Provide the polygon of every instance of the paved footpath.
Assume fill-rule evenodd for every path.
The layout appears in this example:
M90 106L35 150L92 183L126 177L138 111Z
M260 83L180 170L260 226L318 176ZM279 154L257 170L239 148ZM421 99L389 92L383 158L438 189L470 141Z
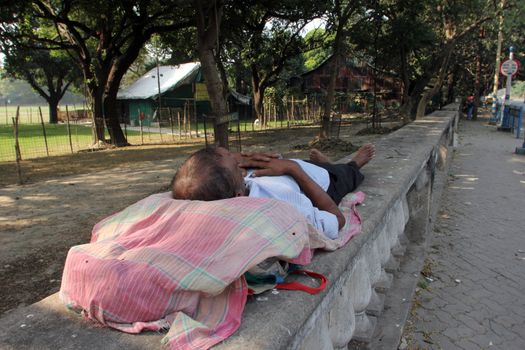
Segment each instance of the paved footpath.
M443 194L441 207L428 248L425 272L428 276L420 281L411 316L406 325L399 349L525 349L525 156L514 154L515 146L522 146L523 140L514 139L510 133L498 132L494 126L488 126L486 118L476 121L460 121L459 144L451 165L449 181Z

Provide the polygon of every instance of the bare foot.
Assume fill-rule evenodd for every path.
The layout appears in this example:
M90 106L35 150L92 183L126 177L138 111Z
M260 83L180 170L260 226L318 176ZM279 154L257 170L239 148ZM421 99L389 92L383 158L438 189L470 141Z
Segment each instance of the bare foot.
M367 164L375 155L375 149L374 145L370 144L366 144L364 145L358 149L355 155L352 159L356 164L358 168L360 168Z
M322 163L327 163L331 164L333 163L331 159L327 157L327 156L317 149L316 150L315 148L310 150L309 159L312 161Z

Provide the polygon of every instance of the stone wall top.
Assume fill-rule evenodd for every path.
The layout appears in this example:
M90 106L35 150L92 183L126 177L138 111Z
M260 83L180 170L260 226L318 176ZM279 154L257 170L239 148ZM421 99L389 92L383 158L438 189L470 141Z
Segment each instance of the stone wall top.
M359 208L363 221L363 231L340 250L329 253L319 251L308 269L325 275L329 282L326 290L316 296L296 291L281 291L277 294L267 293L262 298L250 297L247 303L239 330L231 337L216 347L220 349L284 349L300 347L301 342L316 326L316 319L325 314L341 291L342 276L350 274L361 251L378 233L379 228L383 227L386 213L410 188L445 134L453 127L459 105L454 104L412 123L386 136L376 143L376 158L363 169L365 180L359 189L366 193L365 205ZM138 335L131 335L99 327L66 310L56 294L34 304L11 312L0 320L0 348L5 349L117 349L158 349L163 335L151 332ZM349 161L350 157L344 157L340 162Z

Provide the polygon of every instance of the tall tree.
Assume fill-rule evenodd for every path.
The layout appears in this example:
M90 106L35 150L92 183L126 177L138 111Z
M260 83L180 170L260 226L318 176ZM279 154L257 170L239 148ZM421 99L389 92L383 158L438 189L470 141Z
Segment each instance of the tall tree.
M477 119L478 113L478 108L480 100L481 89L482 69L482 60L483 50L482 41L485 35L483 27L481 28L476 38L475 43L475 51L476 55L475 62L475 71L474 94L475 98L472 119Z
M505 0L500 0L499 4L501 11L498 17L498 29L497 44L495 64L494 75L493 94L493 98L497 97L496 96L499 84L499 77L500 73L499 71L501 59L501 52L503 40L504 20L504 12L503 10L505 6Z
M367 60L371 67L370 72L372 79L372 128L380 128L381 120L378 110L378 98L377 84L379 77L387 71L392 71L397 65L397 61L392 58L396 56L398 48L392 44L392 37L391 33L394 20L388 16L391 11L376 0L372 0L364 7L359 15L357 20L350 29L349 39L355 46L355 51Z
M214 115L214 137L217 144L228 149L228 122L221 120L228 112L226 100L226 90L225 86L226 82L222 79L219 70L219 57L216 53L219 37L224 5L221 0L210 3L203 0L195 0L197 32L197 49L210 100L210 102Z
M243 65L250 75L250 82L254 100L254 108L256 116L265 124L263 103L266 89L277 83L281 75L293 60L307 49L301 34L304 27L309 21L323 13L325 4L317 1L307 0L300 1L296 0L280 2L255 0L251 0L243 6L230 7L227 13L225 32L226 40L236 49Z
M13 78L20 79L27 81L38 94L45 99L49 107L49 123L58 123L58 116L57 111L59 102L72 83L80 79L79 71L71 68L73 61L66 55L62 52L55 50L29 50L22 45L6 47L6 42L4 42L1 49L5 56L5 70L7 75Z
M384 37L381 43L381 56L389 59L385 67L398 73L403 82L403 96L400 112L405 121L424 115L428 104L436 94L440 92L445 80L449 81L449 92L453 91L452 83L457 81L451 72L458 74L456 60L458 56L455 51L458 44L471 37L471 33L477 33L483 23L490 20L494 17L494 12L487 10L487 2L483 0L476 1L456 0L436 0L424 2L412 0L399 1L381 0L371 0L379 5L384 18Z
M8 37L25 37L54 47L66 50L76 61L83 74L88 93L91 97L96 131L95 135L97 140L104 140L104 123L108 130L112 143L118 146L126 145L127 141L120 127L119 118L116 111L116 96L123 76L139 54L141 49L153 34L185 28L192 24L190 17L191 7L187 2L169 1L138 1L116 0L111 2L99 0L89 0L75 1L71 0L51 1L40 0L26 1L15 3L12 8ZM37 27L24 25L35 21L40 26L52 26L57 30L53 33L39 31ZM172 14L173 8L177 8L177 17ZM4 24L7 18L2 18Z
M442 34L434 52L434 58L428 61L433 65L427 65L427 83L430 83L430 87L422 92L418 105L416 113L417 118L425 115L426 107L433 96L440 90L449 70L449 65L456 45L471 33L479 30L482 24L490 20L494 19L497 13L491 12L485 1L455 1L443 0L439 2L437 9L441 19L441 24L439 32Z
M386 45L382 47L381 52L386 68L398 73L403 85L400 113L403 119L407 122L415 111L419 97L427 82L421 79L424 74L426 60L433 56L428 49L434 45L436 37L432 23L427 20L433 16L431 8L435 4L428 2L423 2L416 0L395 1L381 1L382 12L387 19L386 24L385 36L382 41Z
M337 76L341 62L345 55L345 44L348 33L348 25L352 15L359 5L359 1L351 0L335 0L330 2L330 6L326 14L328 23L327 30L335 34L332 46L332 63L330 66L330 76L328 85L326 98L321 119L321 126L319 136L320 139L324 139L329 138L330 118L334 101L335 91Z

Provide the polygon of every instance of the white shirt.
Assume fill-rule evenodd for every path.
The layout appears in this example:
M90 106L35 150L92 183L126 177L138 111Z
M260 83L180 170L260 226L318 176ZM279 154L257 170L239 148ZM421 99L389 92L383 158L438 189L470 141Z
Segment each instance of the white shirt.
M279 176L273 176L251 177L253 170L249 170L244 180L249 191L249 197L266 198L272 198L282 200L292 205L302 213L308 219L310 223L326 236L331 239L336 239L338 236L338 221L335 215L326 211L322 211L315 207L311 201L301 190L298 184L292 177L287 175ZM330 182L329 174L325 169L304 161L292 159L298 163L308 176L315 182L325 191L328 189Z

